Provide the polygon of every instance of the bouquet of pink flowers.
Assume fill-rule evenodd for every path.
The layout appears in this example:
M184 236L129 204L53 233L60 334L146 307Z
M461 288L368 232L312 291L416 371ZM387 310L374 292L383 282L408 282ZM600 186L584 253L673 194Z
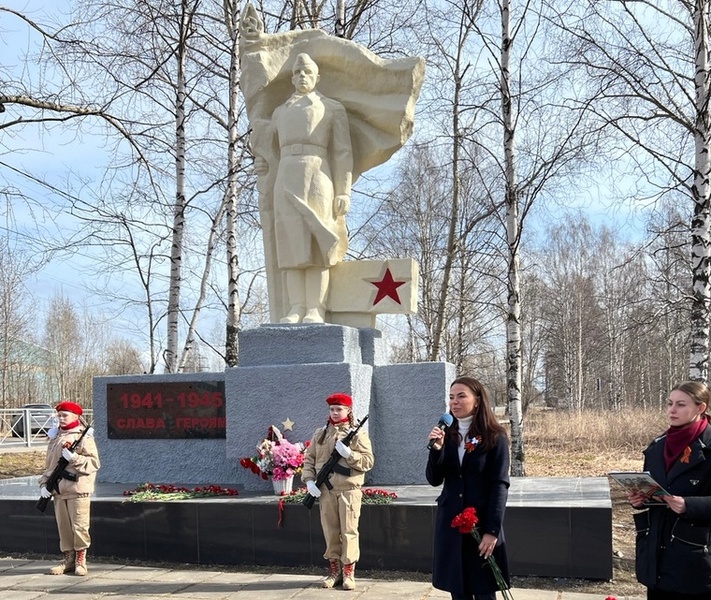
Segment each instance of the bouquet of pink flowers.
M257 446L257 455L252 457L240 459L241 466L250 470L264 479L271 477L276 481L285 480L301 472L304 460L304 454L308 443L291 443L285 438L276 426L270 425L267 436Z

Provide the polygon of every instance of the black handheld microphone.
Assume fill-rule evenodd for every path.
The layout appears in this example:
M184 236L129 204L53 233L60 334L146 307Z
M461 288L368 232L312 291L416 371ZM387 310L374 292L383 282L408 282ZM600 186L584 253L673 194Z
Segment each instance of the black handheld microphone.
M453 417L450 413L445 413L440 416L437 426L438 427L443 430L452 425L453 421ZM435 443L435 439L430 439L426 449L431 450Z

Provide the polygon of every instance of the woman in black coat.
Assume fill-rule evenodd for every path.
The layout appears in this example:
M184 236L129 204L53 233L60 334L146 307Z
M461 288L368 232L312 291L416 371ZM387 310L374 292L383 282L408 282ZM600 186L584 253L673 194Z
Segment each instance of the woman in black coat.
M711 430L706 412L711 400L711 393L705 383L690 381L676 386L669 395L668 407L669 429L661 436L654 440L644 452L644 467L669 494L654 502L639 492L629 493L629 501L634 507L647 509L634 515L636 530L636 573L638 581L648 588L647 598L651 600L708 600L711 596L711 461Z
M494 600L498 588L492 571L486 559L493 554L506 582L510 582L504 534L502 526L509 485L509 457L508 440L504 429L498 422L491 407L487 391L478 380L468 377L459 377L450 386L449 409L454 419L452 425L443 430L436 426L428 436L434 443L428 457L426 476L432 486L444 485L437 502L433 572L433 587L451 592L452 600ZM452 519L468 507L474 507L479 518L478 527L482 539L478 546L473 536L463 534L451 526Z

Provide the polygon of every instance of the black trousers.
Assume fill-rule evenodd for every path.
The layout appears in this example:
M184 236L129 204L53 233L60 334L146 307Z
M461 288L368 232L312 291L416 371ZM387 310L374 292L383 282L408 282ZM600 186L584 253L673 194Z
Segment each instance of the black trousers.
M489 593L487 594L469 594L461 595L451 594L452 600L496 600L496 593Z

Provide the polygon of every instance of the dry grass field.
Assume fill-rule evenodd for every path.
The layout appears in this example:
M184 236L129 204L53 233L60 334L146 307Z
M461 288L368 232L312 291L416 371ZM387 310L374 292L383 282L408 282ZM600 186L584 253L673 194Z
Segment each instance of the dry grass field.
M605 476L611 470L639 470L642 466L642 451L653 437L666 429L665 415L658 412L587 412L580 414L571 414L552 411L538 411L528 415L526 423L526 475L536 477L582 477ZM626 502L624 494L615 483L611 483L613 506L613 532L614 578L611 582L527 577L514 579L514 587L545 589L619 596L644 596L646 590L636 582L634 575L634 535L631 516L633 511ZM0 453L0 479L38 474L44 467L44 452ZM415 573L363 573L365 577L419 579L428 576Z

